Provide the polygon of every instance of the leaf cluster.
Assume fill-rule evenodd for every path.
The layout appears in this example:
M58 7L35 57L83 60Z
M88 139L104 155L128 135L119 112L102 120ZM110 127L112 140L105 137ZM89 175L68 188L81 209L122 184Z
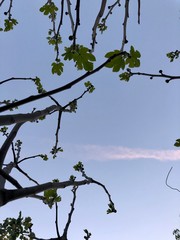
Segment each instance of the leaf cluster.
M108 204L109 209L108 207L107 212L107 214L114 213L118 212L117 211L115 208L114 204L111 202Z
M38 93L42 93L46 92L43 87L41 81L39 77L36 77L34 81L35 84L37 88L38 92Z
M120 50L116 50L109 52L104 56L107 58L111 58L116 55L118 55L108 62L105 67L112 68L113 73L114 72L118 72L125 69L125 67L132 68L139 67L140 65L140 59L141 55L139 51L134 49L133 45L132 47L131 45L129 53L125 52L121 52ZM128 81L131 75L130 72L125 72L119 75L121 81L122 80Z
M84 171L84 167L83 163L79 161L76 165L73 166L74 170L79 172L83 172Z
M174 235L176 240L180 240L180 230L179 229L175 229L173 232L173 236Z
M48 208L52 208L52 206L56 203L61 201L61 197L57 194L57 189L48 189L50 190L45 190L44 193L44 200L43 200L45 204L46 204L50 207ZM57 183L57 180L53 180L56 181Z
M8 18L10 19L5 19L4 21L4 32L7 32L14 29L14 25L15 27L18 23L18 21L17 20L13 18ZM2 31L3 29L1 28L0 30Z
M63 152L63 149L61 147L53 146L50 152L53 156L53 159L57 157L57 153L59 152Z
M18 239L23 240L33 240L35 236L31 229L33 224L32 225L31 218L29 217L23 218L21 215L21 211L17 219L13 218L7 218L2 222L4 223L0 223L0 233L1 239L6 240L14 240Z
M92 93L95 89L94 85L89 81L85 82L84 84L87 89L89 93Z
M172 61L173 63L174 59L178 59L180 54L180 51L178 50L174 51L173 51L166 54L166 55L170 60L171 63Z

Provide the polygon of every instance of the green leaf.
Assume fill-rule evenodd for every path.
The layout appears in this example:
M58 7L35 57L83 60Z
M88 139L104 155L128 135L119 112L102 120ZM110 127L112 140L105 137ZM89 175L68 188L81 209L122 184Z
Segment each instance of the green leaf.
M75 67L79 70L83 70L83 69L87 71L92 71L94 67L93 62L97 60L96 59L94 55L89 51L89 49L81 45L72 46L74 45L70 46L72 47L65 47L65 53L62 54L62 55L64 58L64 60L69 60L69 61L73 60L75 63Z
M75 171L80 171L78 172L84 171L84 167L82 162L79 161L76 165L73 166L73 167Z
M50 45L54 45L61 44L62 43L62 39L60 35L58 36L54 36L52 37L48 36L47 38L49 46Z
M51 64L52 68L52 74L56 74L60 76L62 74L63 70L63 68L64 64L61 62L54 62Z
M119 75L121 81L122 80L127 81L128 82L131 76L131 73L129 72L123 72L123 73Z
M48 156L45 154L40 154L40 157L45 161L49 160L48 159Z
M176 139L176 142L174 144L175 147L180 147L180 139Z
M13 30L14 26L18 24L17 20L12 18L13 19L5 19L4 21L4 25L5 29L4 27L4 32L6 32L12 30Z
M89 93L92 93L95 89L94 85L91 85L93 84L89 81L88 81L84 83L85 87L88 89Z
M59 202L61 201L61 197L59 195L58 197L57 190L58 189L48 189L50 190L45 190L44 193L44 203L47 204L48 204L49 208L53 208L51 207L55 204L53 203Z
M49 2L44 5L39 9L40 11L41 12L45 15L50 15L54 14L56 14L54 13L58 11L58 7L53 3L55 2L50 1L52 2Z
M180 51L178 50L174 51L173 53L173 51L166 54L166 55L170 60L171 63L172 61L173 63L174 59L178 59L180 54Z
M42 83L41 85L41 81L39 77L36 77L34 81L38 91L38 93L42 93L46 92L43 88Z
M113 73L114 72L118 72L121 68L123 71L125 67L125 57L127 57L123 54L121 55L120 55L114 58L108 63L107 62L106 67L111 68L112 68ZM105 57L108 58L109 58L117 54L120 54L120 51L119 50L116 50L106 53Z
M138 67L140 66L140 62L139 57L140 59L141 55L139 51L135 50L133 46L131 46L130 51L130 53L126 60L126 65L131 68Z

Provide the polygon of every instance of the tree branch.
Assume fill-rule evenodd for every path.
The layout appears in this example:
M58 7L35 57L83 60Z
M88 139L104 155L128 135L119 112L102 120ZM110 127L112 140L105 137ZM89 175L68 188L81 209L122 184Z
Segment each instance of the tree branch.
M46 109L36 111L32 113L19 114L5 115L0 116L0 126L9 125L16 123L20 123L30 121L34 121L40 118L41 117L48 115L55 111L58 111L63 108L59 105L52 105L52 106L45 108Z
M71 10L71 4L70 0L65 0L67 1L67 5L68 13L70 20L71 24L72 34L73 36L74 30L74 24L75 26L74 22Z
M138 24L140 24L140 20L141 10L141 0L138 0Z
M92 47L92 51L94 51L95 46L96 42L97 30L97 28L100 22L102 16L103 16L107 2L107 0L102 0L101 2L101 6L98 14L95 21L94 25L92 29L93 33L92 31L92 44L91 42Z
M35 81L36 78L30 78L32 77L28 78L20 78L16 77L13 77L0 81L0 85L1 85L7 82L12 81L14 81L17 80L15 81L20 80L28 80Z
M125 12L123 24L123 36L121 50L122 52L126 43L127 45L128 40L127 39L127 26L129 15L129 0L126 0L125 5Z
M89 72L87 72L81 76L65 85L55 89L51 90L47 92L36 95L33 95L18 101L7 105L7 106L0 107L0 112L3 112L12 108L20 106L37 100L42 99L48 96L53 95L58 93L69 89L86 78L90 76L99 71L106 66L107 62L108 63L115 58L126 53L127 52L123 51L121 53L115 54L109 58L103 63L99 66L93 70Z
M65 227L64 230L62 237L63 239L67 239L67 235L68 231L71 221L73 213L75 208L74 209L76 198L76 192L78 187L76 186L74 186L72 190L73 194L73 199L71 205L71 209L69 213L67 222Z
M131 76L137 75L150 77L150 79L152 79L156 77L157 78L167 78L165 79L166 83L169 83L170 81L179 79L180 81L180 75L174 75L174 76L172 75L164 74L162 70L159 70L159 74L146 73L140 72L131 72L131 70L130 69L126 70L129 72Z
M75 9L76 11L76 22L73 34L73 43L74 49L76 45L77 31L78 27L80 24L80 0L77 0Z
M86 180L78 181L72 181L72 180L61 182L50 182L35 186L31 187L23 188L14 190L0 189L0 206L2 206L6 204L11 201L12 201L26 197L31 197L31 196L49 189L55 188L56 189L62 189L71 186L80 186L88 184L89 184L93 181L89 180L85 179Z
M4 171L4 170L0 169L0 174L3 178L7 180L13 185L17 188L20 189L22 189L22 187L18 182L17 180L12 177L7 173ZM0 184L1 186L1 182ZM5 185L5 182L4 183ZM4 189L4 186L3 187ZM1 191L0 193L1 194ZM1 199L1 196L0 197Z
M6 155L12 142L16 136L18 131L23 124L25 122L20 122L22 123L17 123L13 128L3 144L0 150L0 169L2 169L2 166L4 162Z

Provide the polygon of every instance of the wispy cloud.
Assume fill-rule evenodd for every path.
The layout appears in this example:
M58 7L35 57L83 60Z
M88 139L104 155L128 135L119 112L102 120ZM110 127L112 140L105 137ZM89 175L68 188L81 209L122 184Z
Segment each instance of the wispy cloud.
M71 147L71 150L78 159L95 160L103 161L118 160L124 160L129 159L127 160L144 159L153 159L161 161L179 161L180 159L180 150L155 150L151 149L131 148L119 146L108 146L88 145L77 145Z

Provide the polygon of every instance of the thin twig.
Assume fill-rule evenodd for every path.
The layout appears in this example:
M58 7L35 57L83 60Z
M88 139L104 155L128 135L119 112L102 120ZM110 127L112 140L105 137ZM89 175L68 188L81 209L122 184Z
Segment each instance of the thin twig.
M23 160L18 161L18 160L20 157L20 151L18 151L17 155L15 152L13 141L12 143L12 149L14 160L14 167L21 173L31 181L38 185L39 185L37 181L30 177L26 172L21 169L23 168L20 168L18 164L22 162ZM32 156L28 158L33 158Z
M59 231L58 220L58 205L56 201L55 203L55 207L56 207L55 211L56 211L55 223L57 236L58 239L61 239Z
M11 16L12 16L11 12L13 5L12 7L13 0L10 0L9 8L7 12L6 12L8 15L8 19L11 20Z
M20 77L21 78L16 77L13 77L0 81L0 85L7 82L17 80L30 80L35 81L35 78L30 78L32 77L28 78L24 78Z
M77 0L75 9L76 11L76 21L74 30L73 35L73 45L75 49L76 44L77 34L77 30L80 24L80 0Z
M109 6L108 7L109 10L105 17L103 18L103 22L105 22L112 13L112 12L116 5L120 6L120 0L117 0L115 3Z
M67 2L68 15L70 19L71 24L72 34L73 36L74 30L74 24L75 26L74 22L71 10L71 4L70 0L66 0Z
M1 7L5 0L2 0L0 3L0 7Z
M129 0L126 0L125 5L125 12L123 24L123 36L121 50L122 52L124 49L125 43L126 45L128 41L127 38L127 26L129 15Z
M180 192L180 190L177 188L175 188L169 185L168 182L169 176L173 168L174 167L171 167L167 175L165 183L166 183L167 187L168 187L173 190Z
M39 185L39 183L28 175L28 174L19 167L17 163L15 167L15 168L26 177L31 181L38 185Z
M63 24L64 8L64 0L61 0L61 11L60 20L57 30L56 34L58 38L60 31L60 29Z
M95 21L94 25L92 29L92 42L91 44L92 48L92 52L94 51L95 45L97 42L96 43L97 30L98 26L103 15L106 7L107 1L108 0L102 0L101 2L101 6Z
M179 79L180 81L180 75L174 75L174 76L172 75L164 74L162 70L159 71L160 74L142 73L144 72L131 72L129 68L128 71L131 75L131 76L135 75L139 75L151 77L149 78L152 79L155 77L160 78L166 78L166 83L169 83L170 81Z
M62 237L63 239L67 239L67 234L72 218L73 213L75 209L74 206L75 206L76 196L76 192L78 188L77 186L74 186L72 190L73 194L73 199L71 205L71 209L68 215L68 219L65 227L64 230Z
M41 157L41 154L37 154L39 155L35 155L28 157L24 158L18 161L17 164L19 164L24 161L27 160L34 158Z
M141 10L141 0L138 0L138 24L140 24L140 20Z

